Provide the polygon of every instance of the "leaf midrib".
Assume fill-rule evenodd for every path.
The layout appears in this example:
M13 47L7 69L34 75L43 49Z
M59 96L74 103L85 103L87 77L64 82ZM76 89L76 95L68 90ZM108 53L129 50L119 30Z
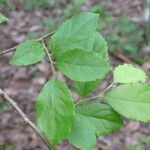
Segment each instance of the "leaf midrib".
M91 67L90 65L86 65L85 63L85 65L76 63L77 64L64 62L58 61L57 60L56 64L62 64L67 65L78 66L85 67L89 67L91 68L92 67L100 69L100 66L95 66L91 65Z
M89 118L101 120L110 122L117 123L115 121L111 121L107 120L104 118L100 118L93 116L95 117L90 116L87 114L82 114L78 112L76 113L82 116L85 116ZM104 109L100 112L107 110L106 109L108 108ZM99 111L98 109L97 113Z

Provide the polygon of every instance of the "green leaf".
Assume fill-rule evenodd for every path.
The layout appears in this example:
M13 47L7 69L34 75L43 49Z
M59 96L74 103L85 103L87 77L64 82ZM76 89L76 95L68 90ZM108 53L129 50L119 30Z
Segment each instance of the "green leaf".
M56 55L54 56L59 56L63 53L69 50L74 49L85 49L85 48L90 51L92 50L92 45L94 38L93 38L90 40L89 41L90 37L94 34L92 33L95 32L99 15L94 13L86 12L82 13L81 13L75 16L70 19L66 20L59 28L52 37L51 40L52 52Z
M6 106L7 108L7 102L3 100L0 99L0 112L2 112L5 108Z
M18 46L15 53L11 59L10 62L10 64L20 66L22 66L34 64L40 61L44 58L45 54L44 48L42 44L34 40L28 40L24 42Z
M125 65L120 65L117 67L115 69L113 75L114 73L114 82L119 83L130 83L139 82L137 81L145 82L146 78L146 75L144 71L140 69L134 67L133 65L129 64L123 64Z
M15 147L12 145L6 145L4 149L5 150L15 150Z
M7 18L0 13L0 23L1 23L8 20L8 18Z
M76 114L73 125L72 130L72 131L68 137L69 142L73 144L75 146L80 149L80 148L84 150L93 150L95 145L96 145L96 136L104 135L116 130L117 130L122 126L122 122L120 117L110 106L103 104L101 104L96 102L94 103L89 103L77 106L76 109Z
M94 40L91 41L93 41L92 45L92 49L91 50L95 52L104 59L108 62L108 49L107 44L104 38L97 32L96 31L93 35ZM73 81L73 86L75 89L79 94L79 95L83 97L87 95L91 92L101 83L102 79L98 80L90 82L79 82ZM91 38L91 36L89 40L93 39ZM86 46L85 49L86 51Z
M95 52L100 56L107 61L108 61L108 49L107 44L105 40L102 35L98 32L94 31L96 32L93 32L89 34L87 34L87 37L85 41L83 41L82 39L81 44L83 44L83 45L79 47L81 49L88 51L93 51ZM76 47L77 49L78 49L78 47Z
M105 75L110 69L110 68L109 64L104 61L101 57L94 52L88 52L83 50L73 49L75 50L71 50L61 55L56 61L56 66L60 71L73 80L78 81L94 81L98 79L102 79Z
M38 96L36 102L36 116L38 125L41 130L45 136L53 145L58 143L63 139L70 133L73 121L73 118L75 113L74 106L70 92L66 85L62 82L54 78L53 78L46 84Z
M87 82L83 82L73 81L73 86L75 90L79 93L79 95L83 97L87 95L93 91L101 82L103 80L97 80L95 81Z
M127 118L134 119L142 121L149 121L150 119L150 86L149 84L133 83L132 84L128 84L122 85L113 90L108 93L105 97L109 105L120 114L126 116Z
M141 144L132 144L134 145L130 144L132 145L126 145L125 149L123 150L145 150L143 145Z
M105 59L107 62L109 58L108 57L108 49L107 44L105 40L101 34L97 32L96 33L95 31L94 36L93 51L97 53L99 55L104 59Z

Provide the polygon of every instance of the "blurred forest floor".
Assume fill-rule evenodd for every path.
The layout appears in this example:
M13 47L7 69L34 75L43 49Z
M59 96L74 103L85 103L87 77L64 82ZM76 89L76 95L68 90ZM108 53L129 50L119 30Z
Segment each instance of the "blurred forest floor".
M100 20L97 29L101 32L108 42L110 53L111 64L112 63L114 67L121 63L133 63L141 66L150 79L150 44L149 38L146 34L150 29L150 24L145 24L142 20L144 9L144 0L87 0L88 1L83 0L74 2L71 0L55 0L57 1L49 0L9 0L6 2L1 2L0 7L1 12L6 15L9 19L8 23L5 23L0 26L0 50L6 49L14 46L27 39L37 38L56 29L61 22L67 18L81 11L91 11L100 13ZM44 83L50 78L51 74L49 71L49 65L47 59L33 66L27 67L16 67L9 65L8 61L12 54L10 53L0 58L0 87L6 91L6 93L14 99L31 120L35 122L34 109L35 99L38 92ZM29 126L27 126L10 105L6 103L1 97L0 99L0 150L46 150L42 142L39 138ZM150 123L142 123L135 121L129 121L124 118L124 128L117 132L111 134L111 135L99 137L96 150L145 150L150 150ZM65 141L58 146L57 150L74 150L74 148ZM109 83L111 79L108 75L108 80L103 83L99 89L106 87ZM57 73L60 79L64 80L70 84L67 78L66 80L58 71ZM78 95L73 91L74 98ZM150 84L150 80L146 81Z

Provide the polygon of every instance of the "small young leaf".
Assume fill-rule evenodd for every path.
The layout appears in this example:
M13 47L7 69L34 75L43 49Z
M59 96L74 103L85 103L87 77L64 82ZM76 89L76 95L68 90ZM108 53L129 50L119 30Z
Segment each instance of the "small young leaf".
M142 121L150 121L150 85L148 84L134 83L130 83L132 84L128 84L122 85L111 91L107 93L107 94L105 97L108 103L109 104L110 104L112 108L118 112L120 114L125 116L130 119L134 119Z
M89 41L89 40L91 36L95 31L99 15L94 13L86 12L82 13L81 13L64 22L55 33L52 37L51 40L52 52L56 55L54 56L59 56L63 53L69 50L74 49L83 49L86 47L87 50L92 50L92 44L94 39L92 38L93 39Z
M34 40L28 40L24 42L18 46L15 53L11 59L10 62L10 64L20 66L22 66L34 64L40 61L44 58L45 54L44 48L42 44Z
M80 149L80 148L84 150L93 150L96 143L96 136L104 135L117 130L122 126L122 122L120 117L110 106L103 104L98 103L94 102L96 103L89 103L77 106L76 109L76 114L73 125L72 130L68 137L69 142L73 144L75 146Z
M102 80L101 80L97 79L99 80L88 82L83 82L73 81L73 86L75 90L79 93L79 95L83 97L88 95L90 93L100 84Z
M98 79L102 79L110 69L110 68L109 64L104 61L101 57L94 52L88 52L83 50L73 49L75 50L71 50L61 55L56 61L56 66L60 71L73 80L78 81L94 81Z
M54 78L53 78L46 84L38 96L36 102L36 116L38 125L41 130L45 136L53 145L58 143L68 135L71 130L73 119L75 113L74 106L70 92L66 85L62 82Z
M119 83L130 83L139 82L137 81L145 82L146 78L145 72L140 69L134 67L133 65L129 64L125 64L123 65L119 65L119 66L115 68L114 73L114 82Z
M8 18L7 18L0 13L0 23L1 23L8 20Z

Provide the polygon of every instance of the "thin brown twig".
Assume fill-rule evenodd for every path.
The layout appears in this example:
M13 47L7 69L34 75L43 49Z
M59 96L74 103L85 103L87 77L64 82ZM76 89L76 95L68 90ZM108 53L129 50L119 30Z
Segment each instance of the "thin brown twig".
M4 50L0 52L0 56L4 55L13 51L17 48L18 44L17 46L12 47L8 49ZM35 40L37 41L41 41L49 36L53 35L54 34L54 30L53 32L51 32Z
M0 95L4 97L4 99L8 101L14 109L15 109L25 122L27 124L34 130L45 144L48 149L51 150L51 146L49 142L44 138L39 128L30 120L20 108L15 101L8 96L1 88L0 90Z
M54 77L56 74L56 73L53 63L53 61L47 48L44 42L44 40L42 40L42 43L46 53L49 59L49 60L52 70Z
M49 36L53 35L55 31L53 31L37 39L37 41L41 41Z
M16 46L13 47L6 50L4 50L0 52L0 56L4 55L13 51L18 47Z
M130 63L134 64L134 62L124 54L121 52L116 52L118 53L114 52L110 52L112 56L116 58L121 60L122 61L126 63Z

